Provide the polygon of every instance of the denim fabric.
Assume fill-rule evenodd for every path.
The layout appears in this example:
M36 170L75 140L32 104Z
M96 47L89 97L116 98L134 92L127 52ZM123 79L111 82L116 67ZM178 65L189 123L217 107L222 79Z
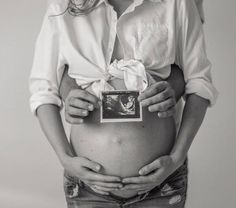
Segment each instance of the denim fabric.
M165 180L163 183L152 190L144 194L135 196L127 199L116 196L111 195L107 196L99 194L95 192L86 185L80 180L67 174L65 171L64 176L64 189L68 208L184 208L186 198L188 177L187 160L185 163Z

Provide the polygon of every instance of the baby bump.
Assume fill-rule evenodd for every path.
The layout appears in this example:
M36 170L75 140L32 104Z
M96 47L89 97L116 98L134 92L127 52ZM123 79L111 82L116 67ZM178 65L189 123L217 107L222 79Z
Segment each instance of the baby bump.
M146 110L143 110L143 122L119 123L98 123L99 119L99 112L93 112L82 125L76 125L72 127L71 136L71 142L77 155L85 157L102 165L101 173L103 174L119 176L123 178L133 176L137 176L139 169L148 164L157 158L170 152L175 140L175 125L173 119L169 118L165 119L159 119L155 113L151 113ZM121 196L126 197L137 194L135 191L127 191L127 193L116 191L115 194Z
M157 158L170 152L175 141L176 131L174 120L172 117L163 119L158 118L157 113L150 113L147 108L143 108L143 120L140 122L106 123L100 123L100 110L98 109L89 114L82 125L73 125L71 131L71 142L77 155L85 157L102 165L101 173L123 177L137 176L139 169ZM123 193L116 192L115 194L121 196L126 196L134 195L135 191Z
M117 175L123 177L133 176L138 174L138 170L144 165L150 162L160 156L169 153L173 145L175 138L175 125L172 118L163 119L159 119L155 113L151 113L146 110L143 110L143 122L111 123L99 123L99 110L95 110L86 120L83 125L73 125L71 132L71 140L74 150L78 155L86 157L99 163L103 166L103 173L108 174Z

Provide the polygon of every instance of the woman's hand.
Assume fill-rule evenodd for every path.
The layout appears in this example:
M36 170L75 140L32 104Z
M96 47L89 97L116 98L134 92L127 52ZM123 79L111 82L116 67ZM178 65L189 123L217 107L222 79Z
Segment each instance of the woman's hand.
M174 64L172 65L171 66L171 73L169 77L164 81L160 77L156 76L153 75L153 77L156 81L157 82L153 85L149 87L139 96L139 100L142 101L143 106L149 107L148 108L150 112L158 112L158 116L162 118L171 116L174 114L175 110L175 105L177 101L181 98L185 91L185 82L182 70L176 65Z
M67 172L71 175L76 177L83 181L84 183L91 187L94 191L104 195L108 195L110 193L109 192L117 190L123 187L120 177L104 175L99 173L101 171L102 167L101 165L95 162L83 157L65 157L67 158L62 161L63 166Z
M147 192L151 190L162 183L163 181L183 164L183 160L178 159L176 158L172 155L166 155L168 156L163 156L157 159L151 163L140 169L139 174L140 176L136 177L124 178L122 181L123 184L127 184L121 189L124 190L134 190L138 191L138 194L142 194Z
M99 107L99 100L97 97L90 93L85 90L81 89L74 89L70 91L65 101L65 117L66 121L72 124L79 124L83 123L84 120L82 120L90 114L88 113L94 110L94 109Z
M175 112L175 107L176 103L175 92L167 81L159 81L149 87L142 93L140 95L138 99L141 103L143 107L148 107L149 112L158 112L158 116L162 118L172 116Z

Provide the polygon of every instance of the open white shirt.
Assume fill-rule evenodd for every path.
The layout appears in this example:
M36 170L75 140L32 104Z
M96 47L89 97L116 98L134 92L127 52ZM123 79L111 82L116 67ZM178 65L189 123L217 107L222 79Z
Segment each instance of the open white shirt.
M193 0L135 0L118 19L116 13L107 0L101 0L95 9L88 14L79 16L72 16L68 12L62 13L66 10L68 1L64 0L59 0L50 4L44 19L42 27L36 43L35 53L30 80L30 88L32 95L30 99L31 110L35 113L37 108L43 104L53 104L61 106L62 102L58 92L59 85L61 80L65 64L69 65L69 76L76 79L77 84L84 88L90 88L98 97L101 90L111 90L115 89L106 82L110 79L116 77L124 79L125 84L128 90L143 90L154 81L150 75L155 74L163 78L168 78L171 69L170 65L174 63L178 64L183 71L186 84L186 94L194 93L204 98L209 100L211 105L215 103L217 92L212 83L211 72L210 73L211 65L206 54L203 30L201 21L197 7ZM124 59L112 62L111 61L116 35L118 37L123 50Z

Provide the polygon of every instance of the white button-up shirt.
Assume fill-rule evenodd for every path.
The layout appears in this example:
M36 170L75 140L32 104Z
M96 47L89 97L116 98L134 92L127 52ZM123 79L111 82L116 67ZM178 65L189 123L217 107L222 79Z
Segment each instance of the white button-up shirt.
M43 104L54 104L60 106L62 103L58 93L58 89L62 76L65 63L69 66L69 76L76 79L77 84L83 88L89 87L98 97L101 90L111 90L115 89L106 82L113 77L123 78L126 86L129 90L137 89L142 91L153 82L150 75L155 74L163 78L168 78L171 69L170 65L174 63L178 64L183 71L186 84L186 94L195 93L204 98L209 100L211 104L215 103L217 92L213 85L210 70L211 66L206 54L202 24L196 5L193 0L135 0L119 18L111 5L105 0L100 0L95 9L91 12L85 15L73 16L66 12L68 1L64 0L58 0L50 4L44 19L42 27L36 43L35 53L30 80L30 88L32 95L30 99L31 111L35 112L38 107ZM123 50L124 59L111 61L115 42L116 34L118 38Z

